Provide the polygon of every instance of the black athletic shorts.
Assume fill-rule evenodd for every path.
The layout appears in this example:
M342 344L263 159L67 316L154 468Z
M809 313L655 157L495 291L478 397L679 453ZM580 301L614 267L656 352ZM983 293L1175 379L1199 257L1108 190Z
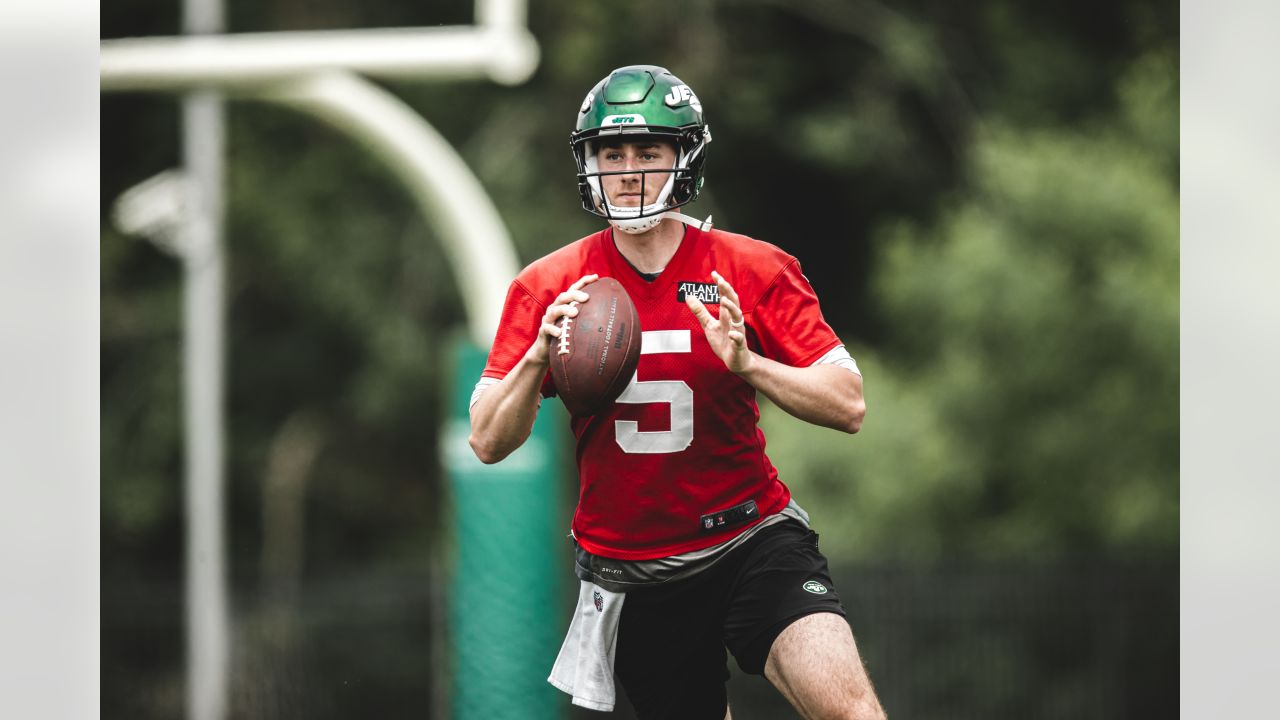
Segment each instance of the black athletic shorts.
M640 719L668 718L722 720L727 705L726 682L729 677L726 648L734 655L740 668L748 674L762 674L773 641L791 622L818 611L846 615L831 580L826 559L818 550L818 534L788 519L758 531L754 536L696 576L649 589L627 591L621 615L615 655L615 673Z

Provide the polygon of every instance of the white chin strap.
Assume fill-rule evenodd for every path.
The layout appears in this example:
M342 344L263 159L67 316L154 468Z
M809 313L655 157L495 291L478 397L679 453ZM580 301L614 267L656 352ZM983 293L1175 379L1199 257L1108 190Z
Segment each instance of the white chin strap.
M645 206L629 207L620 207L608 202L606 197L604 203L607 208L610 222L618 229L629 234L637 234L650 230L661 222L663 215L662 211L666 206L667 201L673 188L675 175L671 173L654 203Z
M710 230L712 226L712 216L710 215L704 220L699 221L695 218L685 214L673 211L663 213L660 217L676 220L692 227L696 227L704 232Z
M655 227L664 219L673 219L692 227L696 227L704 232L709 230L712 226L712 216L710 215L704 220L700 220L685 214L674 211L669 211L657 215L629 220L611 219L610 223L619 230L629 234L639 234ZM624 208L633 211L636 208Z

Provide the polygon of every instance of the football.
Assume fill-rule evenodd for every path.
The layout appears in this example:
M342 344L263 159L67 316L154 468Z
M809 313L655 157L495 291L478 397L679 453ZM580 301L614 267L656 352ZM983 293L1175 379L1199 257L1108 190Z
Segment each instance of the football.
M575 416L587 416L596 414L615 401L627 386L636 370L641 352L641 330L636 308L626 291L616 279L604 277L582 288L591 297L578 306L578 316L560 318L561 338L551 338L551 371L557 392L567 409Z

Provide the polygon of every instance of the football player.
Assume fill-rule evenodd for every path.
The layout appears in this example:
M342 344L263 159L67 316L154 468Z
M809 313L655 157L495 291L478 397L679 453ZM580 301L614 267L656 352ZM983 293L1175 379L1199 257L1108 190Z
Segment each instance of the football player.
M607 221L607 226L526 266L509 288L498 332L472 399L470 444L482 462L498 462L526 441L542 398L557 394L549 372L550 344L560 336L559 320L574 317L598 277L614 277L625 287L639 312L643 349L636 374L616 403L594 416L572 418L581 491L571 526L580 591L578 608L549 680L586 708L612 710L616 675L640 718L727 718L727 652L745 672L765 675L805 718L883 718L809 519L768 459L758 420L757 392L801 420L850 433L859 431L865 411L860 370L821 314L818 299L796 259L774 245L716 229L676 210L698 197L712 134L694 90L664 68L639 65L616 69L585 95L571 140L583 208Z

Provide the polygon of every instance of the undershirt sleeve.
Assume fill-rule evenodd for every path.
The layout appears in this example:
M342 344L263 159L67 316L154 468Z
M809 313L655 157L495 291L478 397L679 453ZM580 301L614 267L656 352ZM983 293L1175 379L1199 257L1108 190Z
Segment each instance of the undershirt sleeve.
M852 373L862 376L860 369L855 359L850 355L845 347L841 345L826 353L813 364L814 366L828 364L840 367Z

